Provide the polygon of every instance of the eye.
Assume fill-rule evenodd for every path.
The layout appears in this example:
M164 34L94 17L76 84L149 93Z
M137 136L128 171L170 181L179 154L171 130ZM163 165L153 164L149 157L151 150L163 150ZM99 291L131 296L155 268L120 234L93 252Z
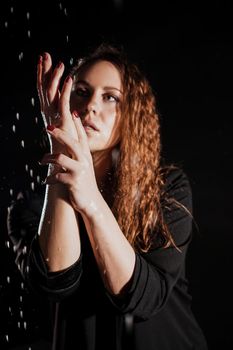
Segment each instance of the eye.
M116 96L111 94L105 94L104 96L104 100L107 100L109 102L119 102L120 101L119 97Z
M88 90L84 88L78 87L77 89L76 87L75 93L77 96L82 97L87 97L89 96L89 92Z

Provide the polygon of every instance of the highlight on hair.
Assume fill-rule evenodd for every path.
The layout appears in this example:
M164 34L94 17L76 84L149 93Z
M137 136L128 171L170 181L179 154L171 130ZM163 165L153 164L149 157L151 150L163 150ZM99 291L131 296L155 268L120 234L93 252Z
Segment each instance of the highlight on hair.
M72 72L75 76L82 69L99 60L105 60L111 62L119 71L122 77L124 98L121 107L121 137L119 147L119 155L115 177L115 195L112 210L122 231L135 250L145 252L155 246L167 247L171 245L176 246L165 222L164 221L161 200L163 193L165 172L161 165L161 152L160 129L159 117L156 111L156 103L154 94L148 81L135 64L129 62L126 57L124 51L107 44L102 44L89 56L78 61L77 65L73 68Z

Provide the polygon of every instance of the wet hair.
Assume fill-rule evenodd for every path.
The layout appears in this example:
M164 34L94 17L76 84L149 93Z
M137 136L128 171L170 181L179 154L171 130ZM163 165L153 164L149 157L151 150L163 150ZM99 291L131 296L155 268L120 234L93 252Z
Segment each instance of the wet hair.
M161 165L161 151L160 128L159 116L156 110L156 104L155 95L147 79L136 64L132 63L127 57L123 49L103 43L90 53L89 55L78 60L71 72L74 77L83 70L98 61L107 61L113 64L118 70L121 76L123 88L123 100L120 108L121 118L120 130L119 155L115 175L115 188L114 199L112 210L122 231L130 243L136 251L148 251L150 248L158 246L167 247L171 245L175 246L172 236L164 220L162 204L162 198L164 194L165 177L166 171Z

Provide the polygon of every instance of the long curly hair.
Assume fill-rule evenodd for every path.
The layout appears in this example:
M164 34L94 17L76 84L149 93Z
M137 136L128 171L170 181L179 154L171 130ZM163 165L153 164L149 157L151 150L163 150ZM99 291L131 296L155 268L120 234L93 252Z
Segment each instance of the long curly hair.
M164 190L164 183L165 169L161 165L161 151L160 128L159 116L156 110L156 106L155 95L146 77L142 74L137 65L129 61L123 49L114 47L106 43L102 44L89 55L78 60L76 64L72 69L71 73L75 76L84 68L100 60L109 61L117 68L121 75L123 87L123 100L120 109L121 117L119 151L119 155L115 175L115 192L112 210L122 231L135 250L145 252L156 246L160 246L167 247L175 244L164 220L161 200Z

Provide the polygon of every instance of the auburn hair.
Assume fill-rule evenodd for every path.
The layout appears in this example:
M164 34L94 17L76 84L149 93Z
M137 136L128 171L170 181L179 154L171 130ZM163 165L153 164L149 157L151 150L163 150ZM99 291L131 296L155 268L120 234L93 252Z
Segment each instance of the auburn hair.
M159 116L156 110L156 105L155 96L149 83L145 76L141 72L136 64L129 62L123 50L104 43L99 46L89 55L78 60L75 66L72 68L71 73L75 76L83 69L96 62L102 60L108 61L114 65L120 73L123 87L123 100L120 109L121 117L119 151L115 175L115 189L114 200L112 210L124 235L136 251L141 251L146 252L151 248L157 246L167 247L175 244L166 224L164 220L161 200L164 194L165 174L165 169L161 165L161 151L160 128Z

